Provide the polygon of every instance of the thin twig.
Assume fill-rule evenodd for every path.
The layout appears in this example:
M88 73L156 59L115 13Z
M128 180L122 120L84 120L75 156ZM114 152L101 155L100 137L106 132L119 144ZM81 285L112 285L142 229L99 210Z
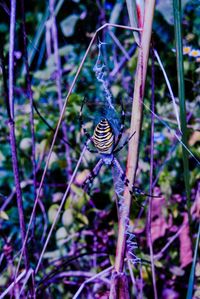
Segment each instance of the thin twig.
M23 38L24 48L24 55L26 71L27 87L27 94L30 101L30 122L31 130L32 150L32 155L33 175L34 196L34 200L35 202L36 194L36 187L37 189L36 182L37 182L36 175L36 160L35 155L36 157L35 150L35 139L34 120L34 114L33 99L33 95L31 87L31 81L29 67L28 60L27 43L26 24L25 15L24 4L24 0L21 1L22 21Z
M49 263L50 268L51 267L53 266L53 270L49 273L41 280L39 281L38 285L38 289L43 287L48 284L49 279L50 280L59 273L60 273L68 267L70 263L77 262L78 259L82 257L89 256L91 257L94 254L98 254L99 257L102 257L106 255L106 254L99 252L89 252L79 253L77 256L77 252L80 252L86 248L84 246L76 251L76 254L72 249L67 256L63 256L62 258L56 259ZM57 266L59 263L60 267L58 268ZM67 261L66 259L67 257Z
M41 238L41 243L43 243L44 238L45 238L48 226L48 218L46 214L45 208L42 200L38 199L38 203L40 207L42 214L44 220L43 231Z
M128 60L127 59L124 55L123 55L120 61L119 62L113 69L109 75L111 79L111 81L113 80L116 75L123 67ZM136 43L129 49L128 54L131 58L132 56L135 52L137 48L137 44Z
M60 113L62 112L63 100L62 102L61 82L61 75L62 75L60 58L58 50L58 34L57 30L55 14L54 9L54 0L49 0L49 4L51 17L51 23L50 21L51 27L52 37L54 52L54 56L56 68L56 84L57 90L58 102ZM67 143L65 143L65 151L67 164L66 173L67 178L71 176L72 168L71 161L69 153L69 147ZM67 132L68 132L66 123L67 122L63 121L61 126L63 135L65 140L68 141Z
M178 135L176 131L169 126L162 118L151 110L151 108L149 108L146 104L142 103L145 108L153 114L154 114L155 118L157 118L161 124L162 123L165 127L167 127L169 130L178 141L196 162L199 166L200 165L200 161L192 152L188 147L181 139Z
M132 283L132 284L135 289L136 292L136 282L132 268L131 262L128 260L127 261L128 267L130 275L130 276Z
M19 167L18 165L17 150L15 134L14 113L14 78L13 80L14 74L14 50L15 28L16 6L16 0L12 0L11 3L10 29L9 46L10 44L9 53L9 106L10 116L9 120L10 138L10 142L12 157L12 162L15 182L17 201L19 218L21 234L22 238L22 244L24 243L25 239L25 230L26 232L25 224L23 206L22 197L22 193L20 184ZM27 248L25 248L24 253L24 257L25 261L26 271L28 271L29 265L28 253Z
M165 246L155 255L154 256L154 260L158 260L162 257L164 253L174 241L180 234L184 228L188 225L188 221L187 223L184 223L180 228L175 235L169 238L169 240Z
M154 48L154 53L157 60L163 73L168 89L172 100L173 105L176 118L178 126L180 132L182 132L181 129L180 120L178 112L178 110L175 99L169 80L163 65L157 51Z
M15 280L15 281L11 283L9 287L0 295L0 299L3 299L15 286L25 275L26 274L26 270L23 270L20 274Z
M149 197L149 203L147 221L147 238L150 251L150 256L152 273L152 277L154 293L154 298L156 299L158 298L156 282L155 268L154 261L153 245L152 240L151 229L152 209L152 197ZM150 156L150 195L154 194L153 193L153 179L154 159L154 114L151 114L151 135ZM151 50L152 56L152 72L151 87L152 91L151 98L151 108L154 113L155 109L155 69L154 65L155 63L155 59L153 49Z
M5 197L5 200L0 209L0 213L4 211L5 210L7 206L13 198L16 193L16 192L15 188L8 197Z
M59 279L61 279L67 277L74 277L72 276L76 277L76 281L77 279L78 278L83 277L88 278L89 276L89 278L94 276L94 273L90 272L82 271L70 271L66 272L62 272L57 274L48 281L45 283L45 288L46 286L51 284ZM99 280L104 282L105 283L109 285L110 283L110 281L108 279L104 278L99 278ZM44 286L42 286L42 290L44 287Z
M72 184L76 175L78 169L82 160L84 154L88 144L89 144L90 141L90 139L84 147L77 163L74 171L72 175L68 184L68 186L64 194L62 199L58 210L56 214L51 227L49 233L47 237L41 253L35 270L35 274L37 274L38 271L44 254L46 249L52 233L56 224L61 211L65 202Z
M14 46L15 30L16 12L16 0L12 0L11 3L10 23L10 28L9 47L9 99L10 115L11 119L14 119L14 78Z
M26 275L24 279L24 281L20 291L18 299L19 298L20 299L24 289L29 279L32 275L33 273L33 269L29 269L29 270Z
M95 280L100 277L109 273L113 268L113 266L112 266L108 268L95 275L84 282L79 288L76 293L73 297L73 299L75 299L79 298L79 296L81 293L86 284L87 284Z
M27 89L27 96L29 100L30 104L30 119L31 139L31 147L32 153L31 158L32 162L33 180L33 202L35 202L36 196L37 182L36 171L37 173L36 167L37 169L36 158L35 139L34 118L33 94L32 92L31 85L31 80L29 68L28 58L27 43L26 25L25 13L24 4L24 0L22 0L21 3L22 23L24 53L25 67L26 71ZM34 237L35 229L35 215L34 217L32 231L33 241L35 241Z
M128 53L119 40L111 30L108 31L108 32L111 37L117 46L121 51L124 55L124 58L125 56L127 60L131 60L129 59L131 58Z
M26 70L27 90L27 95L30 102L30 120L31 130L32 150L32 155L31 160L32 158L33 172L33 176L34 196L34 200L35 202L36 194L36 190L37 186L36 185L37 181L36 176L36 168L35 149L35 139L34 120L34 115L33 98L33 94L31 88L31 80L29 68L28 59L27 43L26 24L25 14L24 7L24 0L21 0L22 21L23 40L24 44L24 57Z

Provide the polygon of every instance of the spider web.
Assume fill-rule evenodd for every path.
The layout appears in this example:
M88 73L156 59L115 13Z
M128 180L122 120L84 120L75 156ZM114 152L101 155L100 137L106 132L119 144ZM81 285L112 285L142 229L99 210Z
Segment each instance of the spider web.
M109 83L107 77L106 71L105 70L106 66L102 60L103 60L103 57L101 51L101 47L106 43L102 43L101 41L99 41L98 48L98 55L97 60L93 69L95 73L97 80L102 84L104 91L105 95L105 99L109 108L114 110L115 111L114 107L112 103L112 95L109 89Z
M119 200L118 204L119 210L119 217L122 217L124 222L125 222L126 232L125 230L126 237L127 255L128 261L129 261L134 265L140 263L141 263L141 259L136 255L136 250L138 250L138 248L135 235L132 231L132 228L129 223L129 218L125 216L127 207L124 204L124 199L123 195L124 189L124 182L121 178L123 173L122 169L119 169L119 168L116 162L116 158L114 158L112 170L113 177L114 187L115 192Z
M107 44L105 43L104 43L99 40L99 42L97 46L98 48L98 54L96 62L93 68L94 73L95 71L95 76L98 81L103 89L103 93L104 95L103 99L99 98L98 97L98 102L102 107L103 108L99 109L99 114L97 117L97 124L100 120L100 118L105 117L111 124L115 134L117 135L119 132L119 126L120 128L118 114L116 110L113 105L113 97L110 90L109 85L109 80L108 71L106 71L107 68L105 63L104 62L104 58L102 52L102 46Z

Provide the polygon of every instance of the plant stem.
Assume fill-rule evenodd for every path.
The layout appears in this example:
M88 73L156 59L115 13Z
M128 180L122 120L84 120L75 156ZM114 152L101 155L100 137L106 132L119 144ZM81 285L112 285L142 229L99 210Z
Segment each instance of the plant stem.
M14 64L14 47L15 29L16 10L16 0L12 0L11 3L10 22L10 27L9 46L9 95L8 93L9 99L9 105L10 115L13 120L14 117L14 103L13 90L14 92L13 83Z
M61 73L62 75L60 58L58 50L58 35L57 31L55 14L54 9L54 0L49 0L50 11L51 15L51 24L52 38L54 50L54 56L56 68L56 82L57 90L58 102L60 113L62 112L63 100L62 102L61 82ZM69 152L69 147L67 143L65 143L65 149L67 165L66 172L66 176L70 178L72 171L72 167ZM68 141L67 131L67 126L65 122L66 121L63 121L62 126L62 132L65 140Z
M32 158L33 176L33 188L34 186L33 195L34 200L35 202L36 194L37 183L36 172L36 160L35 155L36 157L35 150L35 139L34 120L34 113L33 98L33 94L31 88L31 81L29 67L28 60L27 41L26 29L24 4L24 0L21 1L22 22L23 37L24 49L24 55L26 71L27 87L27 95L30 101L30 123L31 129L32 149L32 155L31 160Z
M22 240L22 245L24 241L26 229L25 228L25 224L23 208L22 195L20 184L19 168L18 163L17 154L17 150L15 134L14 113L14 92L13 94L14 88L13 81L14 71L14 49L15 27L16 5L16 0L12 0L11 2L11 6L10 29L10 33L9 42L10 46L9 51L9 103L6 104L9 105L10 116L8 124L9 124L10 136L10 142L12 158L12 162L13 168L16 191L18 210L20 227ZM24 251L24 256L26 271L28 271L29 265L28 252L26 247Z
M130 141L129 143L126 173L127 177L131 183L134 183L137 166L139 151L139 142L140 132L142 117L142 105L144 94L144 88L145 84L148 60L151 36L153 18L154 12L155 0L150 0L145 2L145 6L144 25L143 30L141 34L141 44L139 48L138 55L138 60L135 78L134 93L133 98L132 111L131 122L130 135L136 132L136 133ZM118 291L120 287L120 284L124 283L124 290L126 290L126 282L121 280L120 278L123 272L124 260L126 248L126 220L129 219L130 214L131 200L131 196L128 187L125 187L124 194L123 211L120 216L119 220L118 229L118 236L116 252L115 265L112 278L111 283L110 299L118 299ZM117 282L116 278L116 274L118 274L119 280Z
M200 223L199 221L198 228L197 237L195 247L193 259L190 275L189 282L188 290L187 291L187 295L186 299L192 299L193 297L194 284L195 278L195 269L197 261L198 254L198 250L200 239Z
M10 142L12 158L13 171L14 175L16 189L16 193L18 209L19 218L21 234L22 238L22 244L25 238L25 231L26 233L25 224L23 208L22 195L20 184L19 169L17 155L17 150L15 134L15 126L13 121L11 119L8 123L10 132ZM29 266L28 259L28 255L27 248L24 252L24 254L26 270L28 270Z
M152 81L151 85L152 85L151 105L151 109L153 113L151 115L151 136L150 157L150 190L149 194L152 195L153 193L153 174L154 154L154 122L155 116L154 118L155 108L155 92L154 94L155 86L155 71L154 66L155 60L153 46L152 44L152 52L151 50L152 58ZM154 299L157 299L158 297L157 293L156 278L155 272L154 257L153 247L151 231L152 208L152 197L149 197L148 217L147 218L147 238L150 251L150 256L152 273L152 277L154 293Z
M31 80L30 76L28 59L27 42L26 28L25 21L26 23L25 17L24 0L21 0L21 4L22 22L23 39L24 53L25 66L26 70L27 88L27 96L30 102L30 123L31 131L32 149L32 153L31 158L32 162L33 180L33 202L35 202L36 196L37 183L36 172L36 167L37 167L36 163L35 142L34 118L33 95L31 88ZM34 290L34 275L31 275L32 279L28 284L30 289L30 293L31 297L35 297ZM33 242L35 241L34 234L35 236L35 216L34 214L34 218L32 230ZM25 237L24 235L24 239L25 241Z
M185 97L184 76L183 59L183 55L182 50L183 52L182 37L182 31L181 26L182 22L181 1L182 0L173 0L174 17L175 25L176 46L177 58L177 63L178 85L178 90L180 105L180 115L181 125L182 137L182 141L186 147L188 147L187 138L187 125L186 116ZM190 206L190 196L189 175L189 170L188 153L184 146L182 146L183 159L184 173L184 179L186 190L187 200L188 212L189 214Z
M136 134L131 139L129 143L127 163L127 168L126 175L130 182L134 182L137 165L139 150L139 143L140 131L142 116L142 104L144 93L144 89L146 76L149 51L151 36L152 25L154 12L155 0L146 1L145 7L144 26L143 31L141 35L141 47L139 48L137 68L135 78L134 92L133 101L131 123L130 135L136 132ZM131 202L131 197L128 188L125 188L124 195L124 207L125 205L123 216L119 218L118 238L115 263L115 271L119 272L119 273L123 271L124 260L126 243L125 226L125 217L129 218Z

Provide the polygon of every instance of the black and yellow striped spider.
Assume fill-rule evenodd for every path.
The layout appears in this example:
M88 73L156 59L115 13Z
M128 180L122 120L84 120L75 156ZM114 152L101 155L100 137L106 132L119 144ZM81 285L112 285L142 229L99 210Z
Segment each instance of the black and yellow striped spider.
M128 186L130 182L127 178L119 162L115 156L115 154L122 150L133 136L135 132L120 146L118 147L120 141L124 130L125 114L122 103L121 103L121 124L119 132L117 136L115 135L114 130L112 126L110 121L106 118L102 118L96 126L93 135L91 136L85 127L82 116L83 108L85 103L85 99L82 104L79 117L81 126L85 135L91 142L95 149L91 149L86 143L87 148L91 153L95 153L100 154L100 159L95 166L88 176L83 184L83 188L86 190L92 183L95 178L98 174L103 164L110 166L114 166L117 170L120 176L120 178L124 185ZM143 195L148 195L144 193L138 188L132 185L130 194L137 193Z

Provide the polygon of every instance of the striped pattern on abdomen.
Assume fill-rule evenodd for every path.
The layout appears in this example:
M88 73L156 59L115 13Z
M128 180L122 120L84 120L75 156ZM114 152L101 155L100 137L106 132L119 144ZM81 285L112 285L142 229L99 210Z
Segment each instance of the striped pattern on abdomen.
M114 143L114 136L112 128L107 119L102 119L97 125L94 131L93 137L93 141L95 146L100 153L105 154L111 154L113 149Z

